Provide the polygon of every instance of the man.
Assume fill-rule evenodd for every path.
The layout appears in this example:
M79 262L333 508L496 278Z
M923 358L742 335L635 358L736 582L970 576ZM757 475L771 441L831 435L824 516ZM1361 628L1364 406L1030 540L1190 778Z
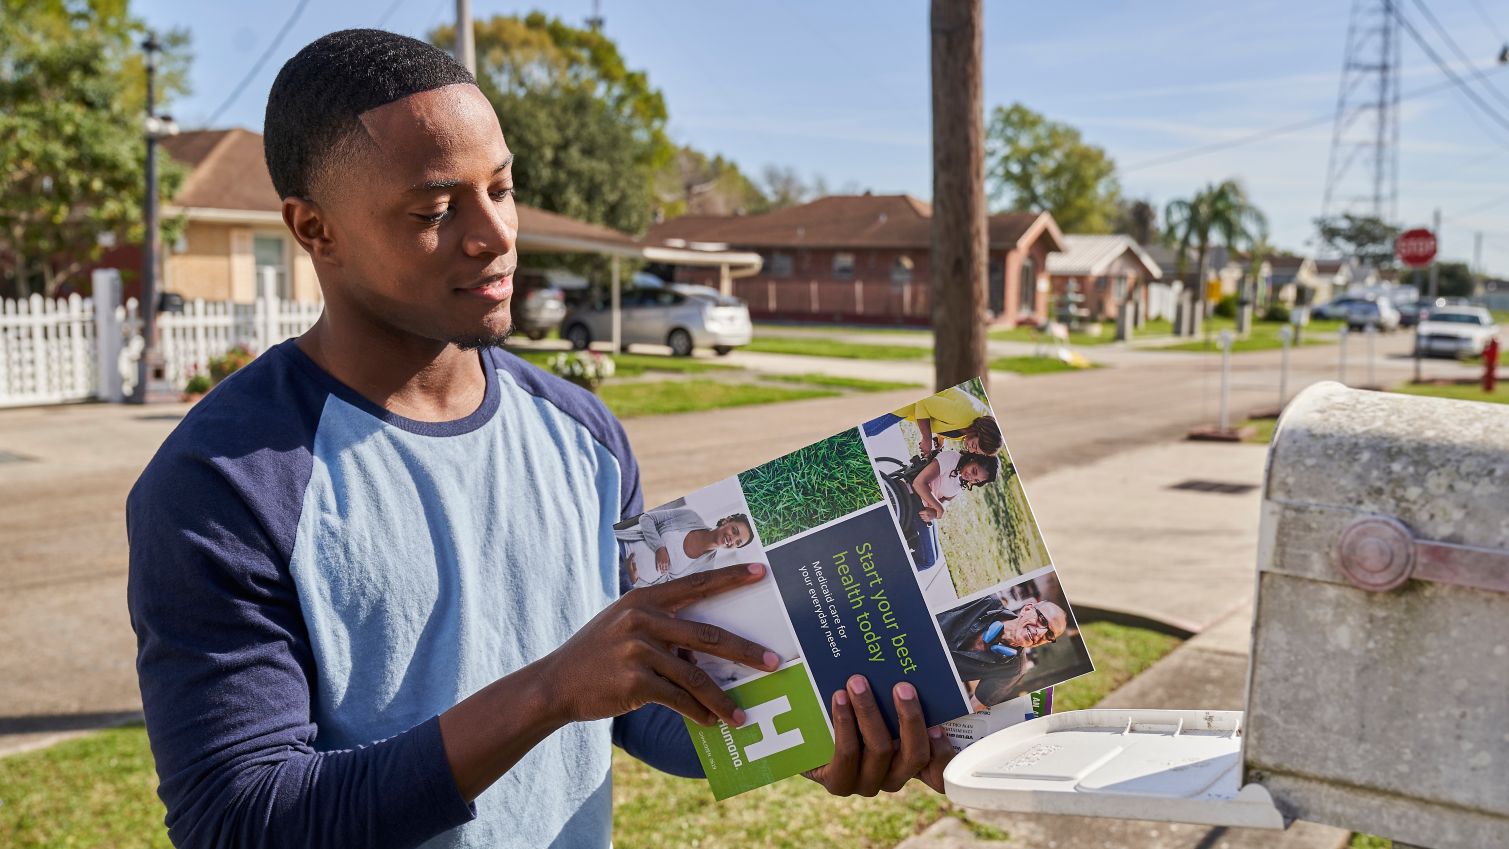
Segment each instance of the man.
M997 704L1021 694L1019 684L1025 674L1023 650L1052 643L1067 627L1067 614L1058 604L1045 601L1028 602L1015 611L1009 610L998 596L990 595L938 616L940 628L959 675L981 707Z
M265 123L266 160L290 231L312 258L326 302L322 318L304 336L273 347L195 406L147 467L128 499L129 599L145 713L172 841L179 846L605 846L611 837L610 739L635 756L682 776L700 773L691 744L672 709L698 722L744 722L743 713L683 656L691 649L771 670L775 655L735 635L674 615L690 602L760 580L761 566L715 570L622 596L612 525L642 509L638 472L621 428L593 397L496 349L508 332L517 222L508 150L495 115L468 72L433 46L389 33L355 29L321 37L285 64L270 92ZM924 725L913 690L896 689L903 736L892 745L872 695L858 676L832 698L838 756L811 776L836 793L894 790L918 773L937 788L945 755Z

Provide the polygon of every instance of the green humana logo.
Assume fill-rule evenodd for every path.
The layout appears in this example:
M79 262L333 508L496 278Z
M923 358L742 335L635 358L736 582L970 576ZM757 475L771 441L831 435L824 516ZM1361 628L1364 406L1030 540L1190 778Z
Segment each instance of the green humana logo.
M802 664L798 663L747 682L727 691L745 711L746 723L735 729L722 722L710 728L687 722L715 796L720 799L823 764L832 759L833 744L824 709L818 701Z
M784 731L777 731L775 721L777 717L790 713L792 709L788 697L783 695L773 700L745 709L747 718L745 728L754 728L760 732L760 739L744 747L741 758L731 730L725 724L721 729L724 740L735 767L741 767L745 764L800 746L805 742L801 727L794 727Z

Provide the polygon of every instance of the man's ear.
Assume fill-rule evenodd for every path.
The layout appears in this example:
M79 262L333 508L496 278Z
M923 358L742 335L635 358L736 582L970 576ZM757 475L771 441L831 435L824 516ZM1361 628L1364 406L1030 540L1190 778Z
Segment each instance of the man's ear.
M311 199L290 196L283 200L282 215L286 225L297 241L309 254L316 264L323 263L339 265L332 232L320 206Z

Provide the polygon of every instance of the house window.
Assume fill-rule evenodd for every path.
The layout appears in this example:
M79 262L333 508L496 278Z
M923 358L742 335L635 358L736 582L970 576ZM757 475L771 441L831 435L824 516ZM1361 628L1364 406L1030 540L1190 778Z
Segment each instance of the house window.
M1117 277L1114 292L1114 298L1118 304L1124 301L1126 297L1128 284L1128 278L1125 274Z
M291 300L291 294L286 247L286 240L280 235L254 235L253 251L257 273L257 290L259 297L261 292L261 281L265 269L270 268L275 271L277 281L276 288L277 296L283 300Z
M855 266L855 258L853 253L842 252L833 254L832 267L832 276L841 279L849 279L853 277Z
M891 266L890 275L891 281L896 284L906 284L912 282L914 266L913 260L908 256L902 255L895 258Z
M1035 263L1031 257L1026 257L1020 267L1018 317L1030 317L1035 315L1036 311L1037 293L1036 289L1037 285Z
M792 275L793 267L792 256L786 253L774 252L769 256L769 276L779 278L786 278Z

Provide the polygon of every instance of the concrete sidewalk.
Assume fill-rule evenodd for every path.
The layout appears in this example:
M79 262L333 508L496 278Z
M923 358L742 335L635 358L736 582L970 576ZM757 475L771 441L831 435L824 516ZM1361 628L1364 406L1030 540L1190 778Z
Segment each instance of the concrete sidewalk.
M896 849L1094 849L1341 849L1349 843L1350 831L1298 820L1282 832L1148 821L1025 814L964 810L967 819L1006 833L1004 840L980 839L958 818L946 817L904 842ZM1178 648L1146 672L1110 695L1097 706L1106 708L1243 709L1252 609L1248 603L1226 614L1210 628Z

